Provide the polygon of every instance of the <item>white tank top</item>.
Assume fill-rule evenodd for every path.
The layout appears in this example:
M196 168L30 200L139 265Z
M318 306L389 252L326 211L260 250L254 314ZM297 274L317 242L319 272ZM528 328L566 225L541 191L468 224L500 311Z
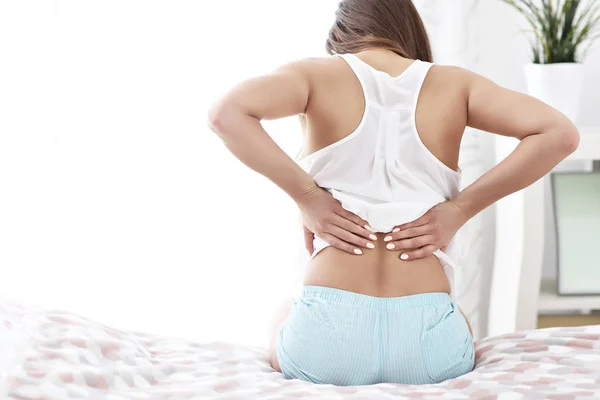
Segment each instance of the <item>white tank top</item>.
M340 55L351 67L361 84L366 104L363 116L356 130L342 139L298 161L299 165L312 177L319 186L327 190L348 210L366 220L375 232L389 233L396 226L417 219L434 206L456 196L460 189L460 171L455 171L446 166L429 151L421 140L416 128L415 112L421 88L428 72L433 64L416 60L401 75L394 77L375 69L352 54ZM445 253L438 249L434 254L441 262L450 283L452 299L455 299L454 271L463 252L458 233L447 247ZM313 257L329 244L319 237L315 237Z

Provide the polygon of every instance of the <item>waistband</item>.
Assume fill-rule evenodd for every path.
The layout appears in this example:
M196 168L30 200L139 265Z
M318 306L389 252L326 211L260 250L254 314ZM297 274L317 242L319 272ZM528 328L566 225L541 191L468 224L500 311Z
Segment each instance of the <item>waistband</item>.
M361 294L333 288L317 286L304 286L301 293L301 298L316 298L370 309L381 310L400 310L415 307L420 307L434 305L447 305L452 304L452 298L446 293L439 292L418 294L399 297L392 297L388 298L376 297Z

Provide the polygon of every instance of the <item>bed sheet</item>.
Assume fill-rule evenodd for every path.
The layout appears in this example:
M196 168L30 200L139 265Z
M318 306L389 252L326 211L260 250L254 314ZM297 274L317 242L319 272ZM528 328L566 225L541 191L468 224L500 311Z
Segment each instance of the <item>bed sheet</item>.
M269 367L266 349L220 343L198 343L186 340L118 330L70 313L25 308L12 303L2 302L0 306L0 398L12 400L97 399L148 399L152 400L209 399L229 400L268 399L396 400L403 399L538 399L571 400L600 398L600 326L560 328L522 332L483 339L476 344L476 369L469 374L440 384L419 386L387 384L357 387L337 387L330 385L316 385L296 380L288 381Z

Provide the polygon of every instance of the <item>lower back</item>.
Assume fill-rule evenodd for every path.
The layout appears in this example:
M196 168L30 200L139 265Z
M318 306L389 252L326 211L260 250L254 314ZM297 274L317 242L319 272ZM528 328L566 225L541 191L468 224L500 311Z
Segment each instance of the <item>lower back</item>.
M376 297L398 297L417 294L437 292L450 293L450 286L443 268L436 256L430 256L424 259L411 261L404 261L399 258L400 252L387 250L383 241L384 234L378 234L378 240L374 242L376 249L364 249L363 255L359 256L349 254L332 247L325 248L310 261L304 285L330 287Z

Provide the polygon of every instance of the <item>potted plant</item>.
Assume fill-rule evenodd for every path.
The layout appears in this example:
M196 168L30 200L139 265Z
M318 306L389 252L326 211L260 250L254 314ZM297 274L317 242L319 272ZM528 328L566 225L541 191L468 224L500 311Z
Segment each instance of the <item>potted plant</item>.
M581 91L583 86L584 74L582 60L587 49L596 37L596 31L600 22L600 0L503 0L525 17L532 30L532 63L525 65L525 74L529 94L558 109L573 121L577 119Z

